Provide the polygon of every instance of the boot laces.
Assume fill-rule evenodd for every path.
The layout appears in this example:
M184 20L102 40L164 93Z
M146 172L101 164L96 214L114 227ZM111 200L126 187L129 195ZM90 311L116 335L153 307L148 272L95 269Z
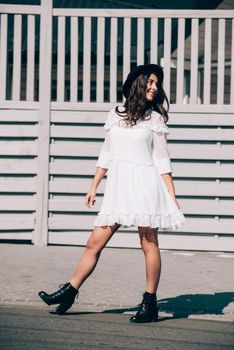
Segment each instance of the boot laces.
M142 302L137 305L137 306L141 307L144 305L142 304L150 305L152 303L152 299L150 298L144 298L145 294L144 292L142 295L143 299Z
M59 289L61 289L68 285L70 283L63 283L65 284L60 284L59 287ZM77 300L78 298L79 292L77 289L77 293L75 297Z

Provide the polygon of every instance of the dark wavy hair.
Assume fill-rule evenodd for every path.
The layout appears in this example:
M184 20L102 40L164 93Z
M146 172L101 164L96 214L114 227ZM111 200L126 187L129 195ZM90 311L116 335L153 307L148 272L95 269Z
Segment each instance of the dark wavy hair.
M157 91L156 95L152 101L148 101L146 98L146 94L147 84L149 77L152 73L151 74L140 74L133 82L130 89L129 95L125 102L123 106L124 110L120 111L118 106L116 106L115 110L118 115L123 118L123 120L132 126L136 125L136 123L139 119L146 120L147 110L151 109L157 112L163 116L165 124L168 121L169 117L168 118L169 103L168 99L164 90L161 83L157 81ZM165 101L167 106L165 109L163 105ZM147 119L148 121L151 117ZM157 76L157 74L153 73L154 74Z

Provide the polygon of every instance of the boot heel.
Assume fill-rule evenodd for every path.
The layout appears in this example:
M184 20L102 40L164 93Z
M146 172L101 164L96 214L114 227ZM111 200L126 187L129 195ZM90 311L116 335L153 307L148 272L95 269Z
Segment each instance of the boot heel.
M61 315L65 314L67 310L71 308L72 304L71 305L65 304L59 304L61 305L57 306L56 311L55 309L56 314Z
M152 321L153 322L157 322L158 320L158 312L157 310L153 316Z

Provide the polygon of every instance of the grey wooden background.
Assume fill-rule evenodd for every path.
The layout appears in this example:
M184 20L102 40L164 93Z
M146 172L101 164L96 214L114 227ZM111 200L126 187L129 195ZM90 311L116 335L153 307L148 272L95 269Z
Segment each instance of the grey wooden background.
M234 251L234 164L233 160L234 148L234 11L220 10L207 11L131 10L52 9L52 1L41 0L41 6L26 6L0 5L0 12L0 147L0 239L30 240L38 246L52 243L84 245L91 231L94 219L99 209L105 184L105 178L99 188L96 205L90 210L85 206L84 199L95 171L95 166L104 135L103 124L110 108L121 103L121 85L132 65L150 62L159 63L164 66L165 78L164 86L171 102L168 125L169 129L168 144L172 161L174 182L178 201L187 220L181 231L160 233L161 247L167 249L185 249ZM122 247L139 247L136 228L119 230L107 245ZM171 45L174 30L177 30L177 46L171 52ZM191 29L189 35L184 35L187 21ZM160 30L163 30L163 42L160 41Z

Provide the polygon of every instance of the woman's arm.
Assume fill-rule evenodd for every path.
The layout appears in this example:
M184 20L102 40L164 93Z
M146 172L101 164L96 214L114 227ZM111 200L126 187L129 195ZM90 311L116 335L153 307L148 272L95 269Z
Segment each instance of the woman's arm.
M179 203L178 202L176 198L175 189L173 181L173 178L171 173L167 173L165 174L161 174L162 177L167 187L168 191L172 197L176 204L179 209L180 209Z
M154 165L156 166L160 174L160 175L165 174L171 174L173 171L171 162L168 150L167 142L166 129L163 133L163 131L157 131L153 132L152 155Z
M165 132L161 131L162 132L154 132L153 137L153 151L152 155L154 163L163 179L167 187L168 192L169 192L176 204L178 208L180 208L178 203L176 199L175 190L172 174L173 171L169 154L168 150L167 141L167 129L165 129Z
M96 172L91 184L90 189L90 190L95 191L96 191L101 181L105 175L108 170L108 169L103 168L99 167L96 167Z
M86 196L85 201L86 206L91 207L95 204L96 198L96 192L99 185L101 181L105 175L108 169L103 168L99 167L96 167L96 172L91 184L90 188Z
M96 192L99 185L101 181L105 175L108 169L109 161L109 130L105 130L105 139L101 147L101 148L96 166L96 172L93 179L89 190L86 196L85 201L86 206L91 207L95 204L96 198Z

